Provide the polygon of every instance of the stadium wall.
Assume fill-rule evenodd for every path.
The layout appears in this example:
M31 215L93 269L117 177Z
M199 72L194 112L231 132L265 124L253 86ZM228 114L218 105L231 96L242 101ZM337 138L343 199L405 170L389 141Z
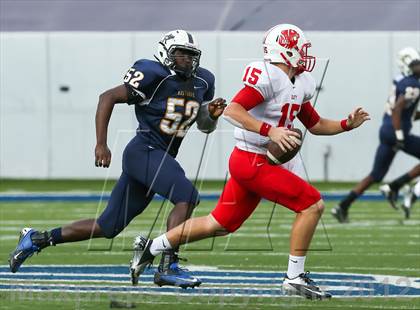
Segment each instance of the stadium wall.
M121 170L121 156L124 146L135 133L136 123L133 107L119 105L114 109L108 133L108 140L113 156L111 168L107 170L94 168L95 129L94 121L98 95L105 90L121 83L126 71L137 58L152 58L162 32L66 32L38 33L22 32L1 32L0 40L0 178L95 178L118 177ZM330 61L316 106L321 115L335 119L343 119L355 106L364 106L370 113L373 119L359 130L334 137L317 137L308 134L301 153L309 179L321 180L326 177L324 160L326 151L329 147L328 178L332 180L358 180L370 170L378 140L378 132L385 102L389 92L392 77L396 74L395 55L400 48L407 46L420 47L420 32L307 32L313 44L312 53L320 57L314 75L319 82L329 57ZM261 59L262 32L196 32L203 51L202 65L216 73L216 95L230 99L241 86L242 70L249 61ZM228 158L234 143L232 136L232 126L222 120L216 132L207 137L193 127L187 135L178 158L190 178L196 177L203 148L206 144L201 168L198 177L208 179L225 179ZM398 154L387 178L395 177L418 162L403 154ZM413 131L419 134L420 124L415 124Z

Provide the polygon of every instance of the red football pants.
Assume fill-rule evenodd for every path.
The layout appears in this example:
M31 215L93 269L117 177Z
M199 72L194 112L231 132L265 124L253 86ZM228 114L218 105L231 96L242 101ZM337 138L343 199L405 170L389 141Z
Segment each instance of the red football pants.
M262 198L275 202L288 208L296 212L299 212L306 209L320 200L321 196L318 190L301 178L280 166L269 165L264 155L244 151L235 147L231 155L229 162L229 169L231 176L224 188L221 196L215 208L211 213L218 223L230 232L236 231L253 212Z

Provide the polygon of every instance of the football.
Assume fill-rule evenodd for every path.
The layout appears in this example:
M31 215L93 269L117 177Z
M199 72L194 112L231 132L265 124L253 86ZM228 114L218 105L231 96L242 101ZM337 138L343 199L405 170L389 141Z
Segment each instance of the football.
M296 128L292 128L291 131L295 131L299 134L299 138L297 147L292 150L286 150L286 152L284 152L276 142L270 141L267 145L267 150L266 157L269 164L274 165L278 165L283 164L289 161L299 152L302 142L302 132L301 130Z

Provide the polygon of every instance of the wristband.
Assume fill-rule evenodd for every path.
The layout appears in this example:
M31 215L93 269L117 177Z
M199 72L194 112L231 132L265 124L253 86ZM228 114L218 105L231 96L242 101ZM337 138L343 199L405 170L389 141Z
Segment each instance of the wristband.
M400 140L404 140L404 134L402 130L400 128L399 130L395 130L396 139L402 141Z
M344 131L349 131L353 129L354 128L349 127L347 124L347 119L343 119L340 123L341 127Z
M268 133L272 126L270 124L263 122L261 126L259 131L260 135L264 136L268 136Z

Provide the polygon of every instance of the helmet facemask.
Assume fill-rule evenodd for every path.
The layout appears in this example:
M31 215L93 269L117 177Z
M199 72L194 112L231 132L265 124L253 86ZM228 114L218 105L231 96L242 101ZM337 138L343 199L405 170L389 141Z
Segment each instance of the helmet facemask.
M410 62L409 66L408 66L412 74L418 78L420 78L420 59L416 59Z
M184 78L190 78L196 71L199 66L200 57L201 55L201 51L194 48L184 46L176 45L172 45L167 53L168 67L173 70L179 75ZM177 64L177 57L183 58L184 57L191 57L191 66L187 67L183 67ZM178 50L182 51L184 55L178 55L180 56L175 55L175 52Z
M314 69L316 62L316 58L313 56L308 55L308 48L311 47L311 43L307 43L303 44L301 49L298 54L302 55L297 64L298 70L299 72L301 69L302 73L304 71L310 72Z

